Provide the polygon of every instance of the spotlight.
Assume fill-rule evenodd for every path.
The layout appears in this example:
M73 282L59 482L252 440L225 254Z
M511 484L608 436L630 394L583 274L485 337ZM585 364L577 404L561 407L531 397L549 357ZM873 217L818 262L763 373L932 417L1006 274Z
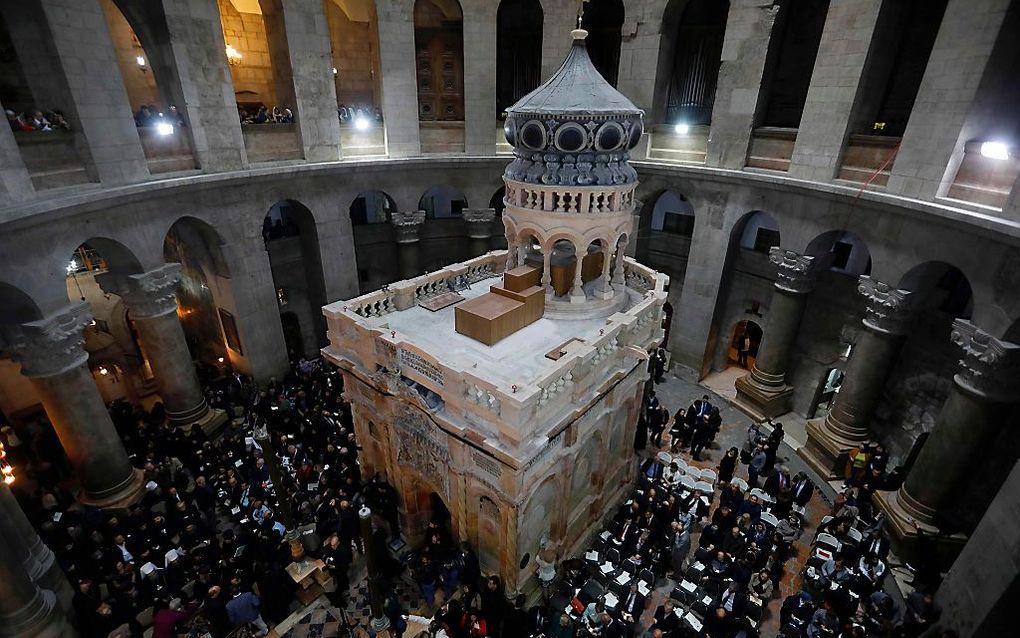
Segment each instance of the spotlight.
M364 116L359 116L355 118L354 122L356 130L363 131L368 130L370 126L369 120Z
M67 274L73 274L78 268L78 263L73 259L66 265L66 270Z
M156 125L157 133L161 136L168 136L173 134L174 128L172 124L165 122L161 122Z
M1009 160L1009 150L1007 145L1004 142L990 141L981 143L980 152L982 156L998 160Z
M334 76L336 76L338 75L338 71L337 67L332 67L332 72Z
M225 360L223 356L221 356L217 358L218 363L223 364Z
M136 62L138 66L143 68L146 66L146 62L144 57L142 56L137 56L136 58Z
M109 374L109 372L107 368L103 366L98 367L98 371L101 375L105 376Z
M689 125L682 123L678 123L674 126L674 130L677 135L687 135L689 132Z

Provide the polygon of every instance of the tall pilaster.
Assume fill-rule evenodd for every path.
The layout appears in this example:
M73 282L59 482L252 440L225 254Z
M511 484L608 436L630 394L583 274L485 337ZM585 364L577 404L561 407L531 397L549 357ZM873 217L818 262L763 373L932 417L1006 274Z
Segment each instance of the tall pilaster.
M728 15L706 155L706 166L742 169L746 163L770 40L779 5L758 0L731 0Z
M282 3L283 20L296 110L296 121L306 161L337 161L340 155L340 131L337 107L336 87L331 71L332 66L330 36L322 0L288 0Z
M899 538L912 533L912 521L928 526L936 523L938 514L953 504L961 486L965 484L999 428L1005 424L995 417L1000 405L1014 403L1020 400L1020 346L994 338L965 320L957 319L952 326L951 340L963 350L963 356L950 393L927 440L898 493L883 492L876 494L876 501L886 513Z
M965 142L982 131L968 129L968 121L987 69L991 66L993 49L1005 22L1010 0L949 0L896 157L891 167L887 188L888 193L926 200L934 199L954 178L963 155ZM960 59L967 59L967 64L958 64Z
M398 246L399 270L402 279L408 279L420 275L419 242L419 231L425 220L426 213L422 210L415 211L402 211L394 212L391 216L391 221L394 231L394 238Z
M835 177L845 144L850 133L854 108L858 102L866 70L874 63L875 53L871 47L883 2L874 0L842 0L829 6L804 108L800 122L789 170L790 176L819 181L828 181Z
M15 327L8 339L13 357L21 363L23 374L31 379L62 445L72 464L83 491L79 498L82 502L100 507L114 508L128 506L141 496L142 472L132 467L86 363L89 355L83 350L83 328L91 319L87 304L72 304L58 314Z
M377 0L376 7L379 41L384 44L379 51L382 82L382 108L385 125L387 152L391 158L421 155L415 63L413 5L412 0Z
M491 155L495 153L496 135L495 105L496 101L496 15L499 3L486 0L463 0L463 36L466 49L470 49L470 54L464 56L464 78L469 89L464 94L465 150L468 154Z
M769 309L767 322L760 348L751 372L736 381L737 393L735 405L757 418L777 416L788 411L788 403L794 389L785 382L789 355L805 309L807 297L813 286L813 273L809 270L814 258L772 246L769 259L778 267L778 276Z
M491 249L492 223L495 218L495 210L490 208L484 209L466 209L461 212L471 244L469 253L473 256L478 256L486 253ZM508 251L508 255L513 251Z
M8 486L0 482L0 542L10 547L21 560L27 575L42 589L54 592L61 609L66 613L71 613L73 609L72 601L74 593L64 573L60 567L53 553L41 540Z
M65 76L78 121L87 142L92 168L101 183L112 185L134 182L148 178L149 172L110 36L105 16L99 2L82 2L78 0L40 0L53 41L61 69Z
M0 546L0 635L9 638L72 638L78 635L69 622L62 609L57 603L56 596L52 591L40 589L25 570L21 557L17 555L18 546L3 542Z
M227 418L222 410L210 410L199 382L185 336L177 314L176 288L180 278L181 264L171 263L141 274L123 275L110 272L96 276L97 282L107 291L121 296L139 333L141 346L153 370L159 393L164 404L169 422L177 426L188 427L197 423L208 433L213 433Z
M824 419L815 419L807 422L808 443L797 452L820 475L834 479L842 470L846 454L856 446L869 438L869 426L882 391L910 325L909 291L896 289L865 275L860 277L858 291L867 301L866 315L846 366L843 382L830 410Z

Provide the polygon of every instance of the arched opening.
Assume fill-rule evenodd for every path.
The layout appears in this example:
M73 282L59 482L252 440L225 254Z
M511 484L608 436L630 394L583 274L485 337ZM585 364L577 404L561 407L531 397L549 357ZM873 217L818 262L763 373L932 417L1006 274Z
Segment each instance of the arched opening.
M130 274L141 272L141 264L128 248L116 241L96 236L84 242L72 252L67 263L65 283L69 300L88 302L93 319L83 328L84 350L89 354L89 366L106 402L121 398L136 401L156 391L154 376L149 361L127 308L115 290L106 290L97 276L107 272Z
M829 5L830 0L781 0L780 7L772 32L763 75L761 109L758 114L757 126L797 128L802 114Z
M501 572L499 549L501 544L501 518L498 503L487 496L482 496L478 499L476 532L474 546L477 550L479 563L483 573L497 574Z
M735 326L746 325L752 337L756 334L750 324L756 324L759 331L763 329L765 312L772 297L774 280L762 274L775 272L769 261L768 249L780 241L779 226L771 215L763 211L750 211L741 216L731 229L726 251L723 275L701 373L705 384L721 395L731 398L735 396L734 381L745 373L741 367L732 363L739 363L738 353L734 348Z
M670 64L659 77L668 78L668 85L661 87L660 92L665 94L665 112L660 121L671 124L679 124L689 126L710 125L729 7L729 0L673 0L666 8L663 21L663 34L660 46L660 60Z
M359 193L350 205L349 214L353 225L385 223L389 222L391 214L397 209L396 204L392 197L382 191L371 190Z
M489 201L489 207L495 211L497 218L502 218L505 207L505 203L504 201L506 193L505 186L501 186L492 196Z
M310 211L302 204L294 200L281 200L270 208L263 222L263 235L270 262L277 299L281 312L290 312L297 318L303 338L301 347L289 352L293 358L301 357L316 358L319 349L326 344L326 330L321 308L326 303L325 286L315 219Z
M664 335L660 345L665 348L668 343L672 324L674 310L672 305L669 301L665 301L663 307L663 317L662 324Z
M438 219L460 217L462 210L468 207L467 199L459 190L443 185L437 185L426 190L419 200L418 209L426 211L426 219Z
M213 375L234 367L244 368L244 349L234 317L238 314L230 274L221 248L223 241L215 229L204 221L191 217L183 217L175 222L168 231L163 243L163 256L167 263L181 263L181 277L177 286L178 314L193 359L199 362L206 375Z
M540 0L501 0L497 12L496 114L499 119L505 110L537 87L541 81L541 60L544 14Z
M379 64L379 44L375 4L370 0L323 0L331 44L331 57L336 93L342 124L354 126L359 110L364 117L376 119L381 103L381 72Z
M87 143L81 133L82 127L66 76L55 51L53 36L39 0L27 0L23 2L0 2L0 102L5 110L14 111L14 117L7 117L13 136L34 188L40 190L100 181L91 160Z
M656 231L660 231L689 238L693 235L695 219L693 207L684 195L671 191L665 191L656 199L652 212L651 228Z
M419 113L419 122L449 121L462 122L464 117L463 36L463 12L457 0L415 0L414 9L415 56Z
M814 261L811 266L812 270L819 272L829 271L853 277L855 281L858 276L870 273L872 265L870 253L865 243L854 233L843 230L835 230L823 233L810 241L805 251L806 255L814 257Z
M582 20L582 28L588 31L586 47L593 64L606 81L615 87L617 85L622 37L622 28L625 17L625 10L622 0L591 0L584 5Z
M694 207L685 195L676 191L664 190L653 198L648 199L642 209L639 228L639 241L636 254L639 261L669 275L671 282L669 297L673 304L678 303L681 295L696 221Z
M763 337L763 331L761 326L758 322L745 319L735 324L731 333L729 348L727 354L727 365L736 365L744 369L750 370L753 364Z
M910 269L894 287L912 292L907 299L913 318L897 359L891 371L875 414L875 431L887 433L882 442L890 452L891 466L910 457L914 448L923 442L922 435L930 431L951 389L953 377L959 369L960 350L950 339L953 321L958 318L967 319L972 316L974 303L970 282L962 271L947 262L925 262Z
M217 0L225 47L225 51L240 117L242 124L266 124L284 120L285 110L290 110L291 116L288 120L293 121L294 98L288 47L283 21L281 0Z

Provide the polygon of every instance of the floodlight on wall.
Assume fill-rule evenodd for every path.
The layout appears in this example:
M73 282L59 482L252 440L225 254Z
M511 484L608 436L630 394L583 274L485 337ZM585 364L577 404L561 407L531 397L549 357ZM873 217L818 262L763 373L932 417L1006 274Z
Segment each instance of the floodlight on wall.
M993 141L981 142L980 151L981 155L990 159L1003 160L1009 160L1009 147L1003 142Z
M161 136L168 136L174 134L174 126L167 122L159 122L156 126L157 133Z
M69 275L77 271L78 265L76 261L73 259L66 265L66 273Z
M336 67L332 67L332 74L335 76L339 75L338 74L338 68Z
M225 49L225 53L229 64L232 66L236 66L240 64L243 57L241 53L231 45L227 44Z
M681 136L689 134L690 129L689 125L685 123L678 123L674 126L674 130L676 134Z
M360 115L355 118L354 123L356 130L363 131L367 131L370 127L370 122L367 117Z
M136 56L136 62L139 67L143 68L146 66L146 62L144 57L142 56Z

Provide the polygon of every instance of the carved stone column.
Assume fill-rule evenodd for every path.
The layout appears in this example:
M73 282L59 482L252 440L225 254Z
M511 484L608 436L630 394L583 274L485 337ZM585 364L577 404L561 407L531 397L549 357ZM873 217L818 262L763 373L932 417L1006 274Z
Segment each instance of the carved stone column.
M860 277L858 291L867 301L866 315L862 321L863 329L859 334L846 366L843 383L829 412L824 419L814 419L807 423L808 443L797 452L806 462L822 476L834 478L842 472L846 454L860 443L869 438L869 425L884 386L909 327L912 313L909 304L909 292L891 287L866 275Z
M934 427L898 493L878 492L875 497L877 503L888 515L890 524L899 538L913 534L912 520L922 525L932 525L940 511L953 505L962 485L966 484L969 476L981 470L975 466L976 460L983 457L999 428L1011 425L996 418L997 407L1020 401L1020 346L999 340L978 329L967 320L957 319L953 325L951 340L963 350L960 371L955 375L951 392L938 416Z
M583 288L583 261L587 248L574 244L574 279L569 293L570 303L585 303L587 299L586 294Z
M176 287L180 277L181 264L171 263L142 274L122 275L107 272L96 277L98 283L107 291L121 296L139 333L141 346L153 370L159 393L164 404L169 422L174 425L188 427L197 422L208 434L214 433L227 419L222 410L210 410L199 382L182 327L176 313L177 308Z
M391 216L391 223L394 229L394 237L398 247L398 255L401 279L408 279L421 274L419 255L419 231L425 220L426 214L424 210L395 212Z
M738 379L735 385L737 392L735 404L756 418L777 416L788 411L788 403L794 389L785 383L785 376L790 350L797 333L803 314L807 297L813 286L813 274L809 271L814 258L776 247L770 250L770 259L778 268L778 275L768 315L768 320L758 355L750 373Z
M17 555L18 546L3 542L0 546L0 635L12 638L70 638L78 635L69 622L63 610L57 603L56 595L52 591L40 589L25 570L21 557Z
M613 255L607 244L603 247L602 254L602 267L601 284L597 292L598 296L604 299L611 299L614 295L614 291L611 280L611 271L613 263Z
M78 497L82 502L100 507L125 507L141 496L143 481L141 471L132 467L122 443L86 364L88 356L83 349L83 328L92 318L86 303L72 304L59 314L15 327L8 338L13 358L21 363L23 374L31 379L62 445L72 464L83 491Z
M466 209L462 211L462 217L465 223L470 243L470 254L475 257L486 253L491 249L492 223L495 218L495 210L491 208L485 209Z
M552 246L547 249L543 250L543 272L541 282L542 285L545 290L545 294L547 298L555 297L555 292L552 285L551 270Z
M41 540L8 486L0 482L0 542L12 547L16 555L20 556L26 573L41 589L53 591L62 610L66 613L73 613L72 603L74 592L53 553Z
M614 289L621 290L620 286L625 286L626 282L625 277L625 273L624 260L626 256L626 249L629 243L626 239L618 242L615 255L615 263L611 282Z

